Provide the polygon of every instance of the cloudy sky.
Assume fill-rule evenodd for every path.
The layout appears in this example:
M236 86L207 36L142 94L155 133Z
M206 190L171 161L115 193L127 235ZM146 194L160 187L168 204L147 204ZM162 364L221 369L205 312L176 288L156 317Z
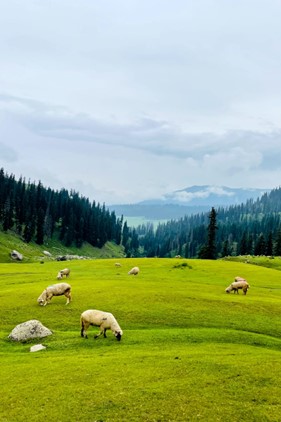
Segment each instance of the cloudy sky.
M0 165L6 172L42 183L54 189L73 189L92 200L107 204L134 203L193 185L211 184L215 186L273 188L281 185L281 0L24 0L0 0Z

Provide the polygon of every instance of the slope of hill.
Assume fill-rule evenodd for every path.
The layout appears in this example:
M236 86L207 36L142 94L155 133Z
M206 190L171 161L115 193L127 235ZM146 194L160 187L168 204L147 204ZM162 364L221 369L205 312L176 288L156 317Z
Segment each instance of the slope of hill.
M12 232L4 232L0 231L0 263L5 263L14 262L10 255L12 250L16 250L23 255L23 262L44 262L56 260L60 257L65 256L81 257L86 259L107 258L120 258L124 256L124 248L115 244L112 242L108 242L101 248L94 247L85 242L81 248L73 247L65 247L62 243L57 240L50 240L47 244L39 246L34 242L27 243L22 241L20 237ZM47 256L42 252L45 251L49 252L51 256Z

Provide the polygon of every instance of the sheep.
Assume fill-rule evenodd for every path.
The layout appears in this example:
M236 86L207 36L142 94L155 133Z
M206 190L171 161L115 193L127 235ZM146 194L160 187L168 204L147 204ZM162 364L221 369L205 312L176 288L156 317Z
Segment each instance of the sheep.
M66 268L64 269L59 271L57 277L58 281L59 280L63 279L64 274L66 278L69 277L70 273L70 269Z
M242 289L244 294L246 295L247 291L250 287L248 283L245 279L242 278L237 276L236 278L235 276L235 281L228 286L225 290L226 293L230 293L232 291L237 292L235 293L239 294L239 289Z
M67 299L66 305L69 304L72 299L71 296L71 287L69 284L65 283L59 283L47 287L38 298L37 301L41 306L46 306L50 301L53 296L58 296L65 295Z
M175 258L180 259L181 257L181 255L176 255Z
M87 331L90 325L100 327L100 333L94 336L94 338L98 338L102 333L105 339L106 337L106 329L110 329L118 341L120 341L123 334L123 332L114 316L110 313L98 310L87 310L82 313L80 318L81 328L81 337L88 338Z
M127 273L130 275L136 275L140 272L139 267L134 267Z
M115 265L115 267L121 267L121 264L118 262L116 262Z

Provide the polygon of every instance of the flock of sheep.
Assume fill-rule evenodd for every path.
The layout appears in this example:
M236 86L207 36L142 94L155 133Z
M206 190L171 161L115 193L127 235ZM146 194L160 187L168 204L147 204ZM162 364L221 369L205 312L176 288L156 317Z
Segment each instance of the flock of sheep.
M81 336L88 339L87 332L90 325L100 327L100 332L93 337L96 338L102 335L106 338L106 332L109 328L119 342L123 334L122 330L114 316L110 313L98 310L89 309L83 312L80 317L81 331ZM66 305L70 303L71 299L71 285L65 282L61 282L47 287L38 298L37 301L41 306L45 306L49 303L53 296L59 296L64 295L67 299ZM234 280L225 290L226 294L232 291L238 294L241 289L246 296L247 291L250 287L247 281L243 278L237 276ZM66 268L59 271L57 277L58 280L62 280L64 276L68 278L70 274L70 269ZM137 275L140 271L138 267L134 267L127 273L130 275ZM121 263L115 263L115 267L121 267Z
M119 342L123 334L122 330L114 316L110 313L98 310L94 310L90 309L83 312L80 317L81 331L81 336L88 339L87 332L90 325L99 327L100 331L97 335L93 336L96 338L103 334L106 339L106 332L109 328ZM61 282L47 287L41 294L38 298L37 301L41 306L45 306L49 303L53 296L59 296L64 295L67 299L66 305L70 303L71 299L71 285L65 282ZM70 269L66 268L59 271L57 277L58 280L62 280L64 276L68 278L70 274ZM137 275L140 271L138 267L134 267L127 273L130 275ZM120 268L121 264L120 263L116 263L115 266Z

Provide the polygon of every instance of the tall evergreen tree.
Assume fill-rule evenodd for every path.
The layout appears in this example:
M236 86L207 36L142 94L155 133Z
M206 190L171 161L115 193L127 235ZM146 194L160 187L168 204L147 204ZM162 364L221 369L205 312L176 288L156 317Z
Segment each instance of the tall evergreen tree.
M268 256L272 256L273 254L273 238L271 230L268 235L268 237L266 243L265 254Z
M213 206L209 215L209 224L207 230L207 242L201 249L199 253L199 257L202 259L212 259L212 260L216 259L216 231L218 228L216 224L216 219L217 215L216 211Z
M239 248L239 254L242 255L246 255L248 252L248 241L247 234L244 230L240 243Z
M274 255L277 256L281 256L281 228L278 229L280 230L278 230L274 246Z
M45 215L44 210L40 207L38 211L37 212L36 231L36 240L35 240L37 244L42 245L44 242L44 219Z
M123 227L122 236L122 244L125 248L127 244L129 239L129 229L127 223L127 222L126 220Z
M222 255L221 253L222 257L224 257L229 256L230 254L229 244L228 239L226 239L223 244Z
M6 231L12 228L13 226L13 208L11 200L9 196L8 196L4 204L3 217L3 230Z
M261 233L258 238L255 247L254 254L257 255L265 255L266 245L265 239L263 233Z

